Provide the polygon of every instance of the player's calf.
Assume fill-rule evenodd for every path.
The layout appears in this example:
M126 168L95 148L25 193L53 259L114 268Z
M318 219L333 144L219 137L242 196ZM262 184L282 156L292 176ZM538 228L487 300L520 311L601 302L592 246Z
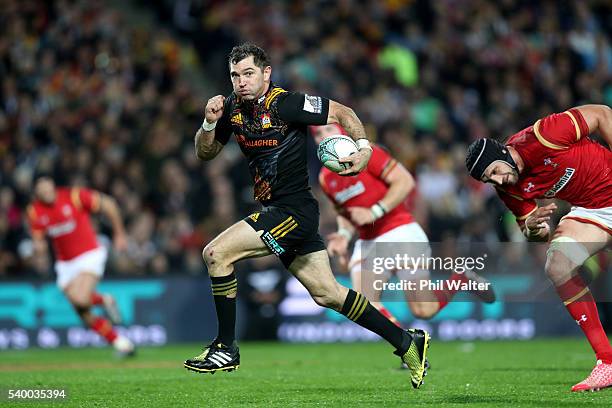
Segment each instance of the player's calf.
M339 312L342 306L342 303L337 296L330 294L322 294L320 295L312 295L313 299L317 305L335 310Z
M122 318L121 320L121 315L117 304L113 296L109 294L101 295L102 299L102 305L107 316L113 324L118 325L116 324L121 324Z

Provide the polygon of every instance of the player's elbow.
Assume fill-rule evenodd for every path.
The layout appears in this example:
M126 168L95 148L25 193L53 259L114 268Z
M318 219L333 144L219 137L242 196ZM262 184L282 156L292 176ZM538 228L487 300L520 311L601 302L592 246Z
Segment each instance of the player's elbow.
M390 187L393 187L399 191L404 195L404 198L409 195L414 188L416 184L414 179L412 175L402 166L398 164L392 171L390 175L387 177L387 181Z
M341 123L345 122L347 118L355 118L356 114L353 109L342 104L334 101L330 100L329 111L329 118L336 122Z
M595 105L586 105L592 108L591 110L596 118L599 126L612 126L612 108L606 105L600 104Z
M410 193L413 187L408 180L397 181L395 189L394 187L394 190L398 191L401 196L402 200L406 199Z
M209 161L213 159L217 155L213 152L205 151L197 151L196 154L197 158L203 161Z
M215 158L221 149L217 146L213 145L209 147L201 145L202 146L196 146L196 157L201 160L204 161L209 161Z
M201 150L196 150L196 157L200 160L204 161L208 161L212 159L211 155L205 152L199 151Z
M342 107L340 111L340 114L342 118L349 119L356 119L357 117L356 113L355 112L352 108L342 105L341 104Z
M416 183L415 182L414 178L406 171L406 173L403 177L402 185L403 185L406 195L408 195L414 188Z
M608 125L606 126L612 127L612 109L610 106L604 105L599 105L601 108L601 122L599 123L604 123Z
M110 214L118 212L119 208L117 201L111 196L105 194L101 194L100 201L100 211L104 214Z

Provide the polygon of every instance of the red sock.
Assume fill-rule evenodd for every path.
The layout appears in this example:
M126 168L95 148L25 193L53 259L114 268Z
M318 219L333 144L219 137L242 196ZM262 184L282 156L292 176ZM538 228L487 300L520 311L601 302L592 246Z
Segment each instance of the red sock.
M599 317L597 307L592 294L579 275L576 275L568 281L556 288L559 295L564 302L565 307L584 333L595 353L597 359L607 363L612 363L612 348L609 342L606 334L602 327Z
M110 322L105 319L101 317L97 317L91 325L91 329L92 329L101 336L105 338L111 345L116 338L117 338L117 334L113 328Z
M401 326L399 322L384 306L380 305L381 306L376 307L381 314L388 319L397 326L401 328Z
M434 290L433 292L437 299L439 304L438 312L448 305L449 302L454 296L459 289L452 289L448 287L443 290ZM464 274L460 274L455 272L451 274L451 280L449 281L453 281L457 280L462 282L467 280Z
M94 292L91 297L91 304L94 305L100 305L103 303L103 299L102 295L96 292Z

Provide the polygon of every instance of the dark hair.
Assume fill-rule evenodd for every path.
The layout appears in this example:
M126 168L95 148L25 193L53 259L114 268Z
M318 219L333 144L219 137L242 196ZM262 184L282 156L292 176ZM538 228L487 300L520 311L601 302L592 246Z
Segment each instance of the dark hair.
M251 43L245 43L233 47L229 55L228 59L230 64L236 64L246 58L250 56L254 56L254 64L262 70L267 66L270 66L270 60L267 54L263 49L256 45Z
M32 177L32 186L36 185L38 181L44 178L49 179L54 181L54 177L52 173L52 172L45 170L43 171L37 170Z

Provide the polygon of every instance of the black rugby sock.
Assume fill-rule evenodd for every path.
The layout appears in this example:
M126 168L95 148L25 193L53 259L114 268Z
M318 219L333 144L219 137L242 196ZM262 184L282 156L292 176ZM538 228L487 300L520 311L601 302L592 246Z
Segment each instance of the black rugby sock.
M218 322L218 335L217 339L226 346L231 346L235 339L236 303L236 297L227 297L230 295L235 295L237 291L237 281L233 271L230 275L221 277L211 277L213 295L215 304Z
M410 335L404 330L397 326L384 316L374 307L369 302L362 294L351 289L350 288L342 308L341 313L351 320L363 327L377 334L386 340L403 354L409 347L411 340Z

